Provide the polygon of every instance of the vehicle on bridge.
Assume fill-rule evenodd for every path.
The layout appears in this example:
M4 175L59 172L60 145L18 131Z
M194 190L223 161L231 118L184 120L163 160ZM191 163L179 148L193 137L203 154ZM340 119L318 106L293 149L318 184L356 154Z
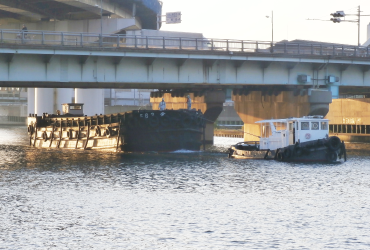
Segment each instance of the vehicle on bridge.
M121 113L106 115L83 116L83 104L79 103L63 104L63 115L58 112L55 114L48 114L44 113L42 116L32 115L28 116L28 130L30 146L42 148L76 149L93 150L106 150L120 152L173 151L184 149L187 150L199 150L203 142L204 135L205 121L202 112L194 109L190 110L137 110Z
M255 122L260 124L261 130L260 141L255 141L241 142L234 145L229 148L229 158L254 159L274 159L279 161L294 162L337 162L341 159L346 160L346 151L344 143L338 137L334 136L329 137L329 120L325 119L321 116L305 116L301 118L274 119Z

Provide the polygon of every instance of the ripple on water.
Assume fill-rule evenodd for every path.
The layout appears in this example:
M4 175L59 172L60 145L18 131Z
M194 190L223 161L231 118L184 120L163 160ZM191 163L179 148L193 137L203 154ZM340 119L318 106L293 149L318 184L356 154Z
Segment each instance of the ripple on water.
M2 139L0 146L0 234L1 249L88 249L267 249L271 248L286 249L369 249L370 239L369 193L370 189L370 158L367 153L350 152L349 162L337 165L323 164L295 164L267 161L236 160L227 158L223 152L234 141L223 138L215 138L215 146L205 151L189 152L134 154L114 154L78 151L74 152L55 150L36 150L19 143L8 143ZM18 134L20 130L7 128L6 132Z

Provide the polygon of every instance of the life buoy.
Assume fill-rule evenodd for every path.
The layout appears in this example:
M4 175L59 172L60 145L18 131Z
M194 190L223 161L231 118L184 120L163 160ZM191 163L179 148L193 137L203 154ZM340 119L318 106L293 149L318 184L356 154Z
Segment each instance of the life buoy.
M154 128L158 127L159 123L159 120L158 116L153 116L151 117L150 118L149 123L150 127Z
M70 139L72 139L72 130L68 130L70 131L67 131L67 137Z
M230 157L233 155L234 151L233 149L229 148L228 158L232 158Z
M202 126L203 118L202 117L198 115L195 119L196 123L196 126L201 127Z
M284 158L286 159L290 158L291 154L291 152L289 148L286 148L284 151Z
M28 134L31 135L34 133L34 129L32 125L29 125L28 128Z
M283 153L279 152L277 156L278 161L283 161L284 159Z
M42 135L42 137L45 143L48 139L47 134L45 130Z
M337 160L337 156L336 152L332 151L331 151L327 153L326 156L327 160L330 162L335 162Z
M146 119L143 115L143 117L134 117L134 124L136 124L135 128L136 127L144 128L146 127L148 118L146 116Z
M97 126L95 130L96 136L101 136L101 131L99 126Z
M184 127L186 128L191 126L192 122L192 118L189 116L185 117L182 121L182 123L183 127Z
M312 122L312 128L313 130L317 130L319 127L319 126L317 122Z
M168 127L171 123L171 118L167 115L163 115L160 120L160 122L161 126L166 127Z
M294 150L294 154L297 156L301 156L303 153L303 151L301 147L296 147Z
M307 133L306 132L305 137L307 140L311 138L311 134L310 133Z
M106 137L110 137L111 136L111 132L109 126L107 129L106 127L105 133Z
M341 145L341 143L340 139L336 136L333 136L329 138L327 144L328 148L332 151L335 151L339 149Z

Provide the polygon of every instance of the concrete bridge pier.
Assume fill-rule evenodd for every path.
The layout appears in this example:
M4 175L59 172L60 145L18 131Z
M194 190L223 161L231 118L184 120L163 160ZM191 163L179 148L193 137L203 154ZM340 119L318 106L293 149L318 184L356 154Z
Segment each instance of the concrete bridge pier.
M157 110L159 109L158 105L164 97L166 104L166 109L172 109L176 110L181 109L187 109L186 96L189 94L192 101L192 109L201 110L206 120L205 135L205 140L207 144L213 144L214 130L214 123L223 109L223 104L225 101L225 92L222 90L215 90L211 91L189 92L182 91L178 92L174 91L170 93L158 92L152 92L150 100L153 110Z
M35 114L41 115L44 113L54 114L54 88L36 88L35 91L35 99L34 97L35 103Z
M244 123L244 141L257 141L259 136L261 135L260 126L254 123L265 119L278 119L292 117L299 117L311 115L320 115L325 116L329 110L329 105L332 101L332 96L330 91L317 89L297 89L293 91L250 91L238 92L237 94L233 94L234 108Z
M35 88L27 88L27 103L28 101L27 110L27 114L35 114Z
M104 90L102 89L75 89L75 103L83 103L84 105L84 114L88 116L91 116L97 114L104 114Z
M62 111L62 103L68 103L72 102L73 94L74 96L73 89L69 88L57 88L59 89L51 88L27 88L28 95L27 93L28 101L28 114L36 114L41 115L44 113L55 114L57 109L58 110Z

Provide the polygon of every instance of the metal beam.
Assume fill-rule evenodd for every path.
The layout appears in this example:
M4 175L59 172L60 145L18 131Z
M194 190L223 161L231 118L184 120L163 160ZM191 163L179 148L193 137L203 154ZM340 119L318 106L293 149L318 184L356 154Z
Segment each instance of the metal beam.
M186 61L188 59L184 58L180 58L182 59L176 59L176 63L178 67L184 66L183 65Z
M271 64L273 62L269 61L262 61L261 63L260 61L260 66L263 70L264 69L268 68Z
M145 58L145 65L150 66L152 65L156 58Z
M28 10L27 11L25 6L23 6L16 1L9 1L0 0L0 10L1 10L12 13L27 17L36 20L41 20L41 18L46 17L37 13Z
M233 60L234 66L235 68L239 68L247 61L245 60L235 60L234 62Z
M118 17L125 18L123 17L128 17L129 13L124 10L121 6L115 3L103 1L102 7L101 5L101 1L99 0L55 0L53 1L58 2L85 10L89 12L96 13L94 14L100 15L101 9L102 8L104 14L108 13L116 15Z
M79 55L79 60L80 64L85 64L89 58L91 56L87 55L81 55L80 57Z
M207 59L203 59L203 65L206 67L212 67L217 60Z
M349 67L349 64L339 64L339 67L340 71L344 71L348 69L347 68Z

